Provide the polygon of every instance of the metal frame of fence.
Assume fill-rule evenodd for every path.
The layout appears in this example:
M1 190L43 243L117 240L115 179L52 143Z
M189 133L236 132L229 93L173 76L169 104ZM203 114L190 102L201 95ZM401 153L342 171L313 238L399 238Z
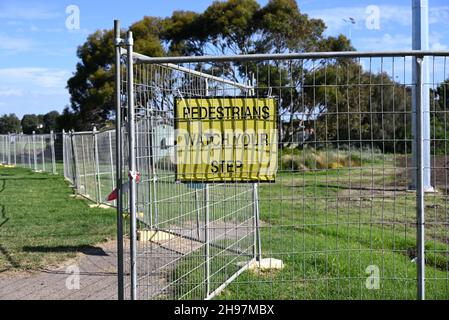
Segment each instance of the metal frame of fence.
M55 174L57 173L56 162L56 147L55 149L56 134L52 132L49 134L35 134L34 131L32 135L20 134L16 134L0 135L0 161L2 164L27 168L32 169L37 172L49 172Z
M116 27L116 66L118 127L126 131L129 164L117 169L117 176L129 171L129 196L126 201L129 209L118 208L119 221L129 211L119 232L126 247L119 254L119 264L127 261L119 278L125 285L119 289L123 297L134 299L208 299L220 296L242 299L261 298L308 299L419 298L448 298L448 207L446 134L437 132L436 121L446 130L447 52L412 51L396 52L350 52L153 58L133 53L132 33L122 40ZM199 185L200 197L194 185L176 184L172 167L155 155L162 147L150 141L159 135L173 136L165 131L155 132L159 120L173 126L173 100L174 96L193 97L220 96L249 95L235 83L246 83L254 77L253 96L275 96L282 105L278 126L288 139L280 142L278 179L275 184L204 183ZM431 108L432 182L438 191L426 195L423 183L423 147L424 113L422 109L424 90L429 90L432 98ZM275 257L284 261L285 269L266 273L247 270L259 250L264 257ZM433 69L430 82L423 82L422 63L425 57ZM142 231L149 231L150 239L136 240ZM235 245L247 237L254 239L243 246ZM408 190L412 179L416 179L416 190ZM230 225L221 228L212 224L224 221ZM416 154L410 154L412 142L416 142ZM224 78L224 74L238 74L235 79ZM211 239L211 231L222 235ZM412 121L417 133L411 136ZM225 249L218 243L225 237ZM357 72L352 76L348 73L351 67ZM221 77L224 81L215 81L210 77ZM336 137L331 135L331 127L337 131ZM412 75L412 65L416 70L416 79ZM231 229L235 238L226 236ZM237 218L245 211L243 221Z
M115 138L115 130L99 131L95 129L90 132L77 132L71 131L62 133L63 141L64 177L70 182L74 188L76 193L96 203L111 206L116 206L115 201L107 201L108 195L115 189L117 185L115 173Z
M119 228L119 234L124 233L126 246L118 256L123 257L129 255L129 264L123 267L124 273L119 275L119 281L130 288L129 295L119 285L119 296L135 299L159 298L163 296L174 299L211 299L223 290L225 286L245 270L255 261L258 255L257 243L260 243L257 216L257 186L252 184L234 185L217 184L212 186L205 184L179 185L175 183L173 168L168 159L174 150L173 117L168 109L146 108L145 104L153 93L151 88L144 85L147 78L157 74L163 76L159 79L152 79L161 84L167 80L163 78L166 73L178 72L187 75L192 83L189 88L179 88L178 93L182 95L190 95L201 92L208 95L216 91L225 92L218 85L229 86L229 92L236 88L244 90L250 95L252 86L195 70L174 65L157 66L157 73L147 69L137 67L135 75L132 66L126 69L116 68L123 73L117 73L120 102L119 114L125 114L128 109L127 119L135 119L135 121L119 122L117 127L125 131L127 137L133 137L137 139L127 139L128 163L117 169L119 175L128 172L129 189L127 209L119 206L117 213L120 221L124 211L130 214L123 222L126 229ZM157 284L152 278L158 273L165 273L183 263L190 265L180 280L176 280L163 284ZM229 212L216 206L216 201L224 194L235 207ZM124 57L123 53L132 52L132 36L127 41L127 50L118 49L120 59ZM135 109L121 104L124 100L131 101L140 101L140 107ZM182 280L192 287L186 293L176 288ZM230 275L222 275L222 266L217 270L219 260L229 267ZM185 203L184 213L179 207L171 213L167 211L177 203ZM131 66L135 56L127 56L126 65ZM141 239L150 237L148 244ZM166 93L158 92L159 97L163 97ZM137 229L141 240L137 241ZM123 277L129 271L130 278ZM171 188L178 189L173 195ZM119 268L123 261L128 259L119 260ZM135 93L135 86L141 88ZM226 263L226 258L232 262ZM214 86L215 90L208 90Z

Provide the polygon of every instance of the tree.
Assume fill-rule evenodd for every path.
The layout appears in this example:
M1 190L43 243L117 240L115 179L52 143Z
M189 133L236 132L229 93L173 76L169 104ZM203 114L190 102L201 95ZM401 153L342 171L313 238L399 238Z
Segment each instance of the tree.
M58 111L51 111L44 115L43 118L44 131L47 133L48 133L51 131L55 131L59 130L58 123L58 119L60 115Z
M19 118L14 114L5 115L0 118L0 133L2 134L15 133L20 133L21 129L21 126Z
M257 42L258 49L264 52L271 52L280 53L288 51L302 52L307 51L318 51L320 47L327 50L325 43L326 38L322 35L326 28L323 21L319 19L310 19L306 14L302 14L299 9L295 0L270 0L267 5L258 12L256 16L256 22L261 33L261 37Z
M82 120L76 122L77 129L85 129L90 130L94 126L101 126L104 122L110 118L114 111L114 84L113 80L114 71L113 67L114 57L114 39L112 30L100 30L89 36L86 42L78 48L77 54L80 60L76 67L76 72L73 77L68 80L68 89L71 96L71 105L73 112ZM159 38L162 23L160 18L146 17L130 27L133 32L136 39L135 46L136 51L152 56L158 56L163 54L163 50Z
M263 8L255 0L230 0L226 1L215 1L202 14L186 11L175 11L170 18L145 17L131 26L135 40L135 51L150 56L177 55L234 54L301 52L305 51L352 50L349 40L341 35L337 37L325 37L323 33L326 27L323 21L318 19L311 19L300 11L295 0L270 0ZM76 122L77 129L90 129L94 126L101 127L114 116L113 49L113 32L109 30L100 30L89 36L86 42L78 48L77 54L80 60L76 68L76 73L68 82L68 88L71 95L71 112L81 120ZM255 72L260 65L245 63L216 63L202 70L239 81ZM278 69L297 85L301 81L302 67L299 63L289 69L281 70L286 67L278 63L266 64L264 68ZM260 86L266 85L262 82L269 79L259 79ZM289 107L286 101L282 106ZM204 67L198 64L198 68Z
M38 116L34 114L28 114L23 116L21 123L22 129L23 129L23 133L27 134L31 134L34 130L37 134L38 133L40 128L39 129L40 124Z
M410 136L406 137L406 133L410 134L411 90L404 85L393 81L387 73L381 72L376 74L365 70L355 61L348 59L343 59L333 64L327 63L320 66L306 76L305 87L302 93L299 112L311 123L316 131L316 139L326 148L330 144L350 145L357 147L367 146L377 148L385 152L404 152L409 147L407 140L410 140Z
M68 131L77 129L78 128L82 127L80 123L79 123L81 120L79 116L73 112L72 112L68 106L66 106L63 111L61 115L58 117L57 121L57 125L59 129L60 130L64 130Z
M449 149L448 130L447 131L449 120L447 113L449 106L449 78L440 84L436 89L432 89L430 94L431 124L431 139L433 140L431 144L432 154L437 154L444 155L448 153Z
M281 53L315 51L345 51L354 50L349 40L343 34L336 37L325 37L323 33L326 27L323 21L318 19L311 19L305 14L301 13L295 0L270 0L262 9L255 0L230 0L223 2L215 2L202 14L195 14L188 12L176 12L171 19L176 22L174 28L167 28L167 38L171 39L170 48L175 48L186 54L212 54ZM286 62L280 61L270 61L254 63L249 62L241 63L214 63L208 70L202 65L203 71L217 75L230 78L235 81L241 81L255 76L259 96L270 94L276 88L274 93L278 98L281 117L289 119L285 122L292 123L301 103L302 96L301 89L305 77L315 66L307 65L301 60L291 60ZM285 138L290 139L295 132L284 131L290 136Z

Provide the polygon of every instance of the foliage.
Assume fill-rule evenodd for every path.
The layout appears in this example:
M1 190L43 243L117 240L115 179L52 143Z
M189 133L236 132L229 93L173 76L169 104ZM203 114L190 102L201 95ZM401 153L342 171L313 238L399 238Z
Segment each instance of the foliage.
M304 106L302 111L310 117L306 120L312 120L317 135L316 139L324 148L329 143L338 141L358 147L366 146L377 147L384 152L406 152L411 131L411 121L410 117L411 105L411 90L405 86L395 82L385 73L374 74L364 70L359 64L347 59L331 65L325 64L306 76L306 85L304 94L301 98L303 102L297 105Z
M27 114L23 116L21 121L15 114L3 115L0 119L0 134L17 133L32 134L33 131L37 133L48 133L52 130L56 132L60 130L59 122L60 118L59 112L55 111L51 111L46 114Z
M56 131L60 130L59 129L58 124L58 119L60 115L58 111L53 111L49 112L43 116L43 128L45 132Z
M341 35L335 38L324 36L325 26L323 21L310 18L300 12L295 0L270 0L263 8L254 0L229 0L227 1L215 1L202 14L188 11L175 11L172 16L164 19L147 16L130 26L135 39L135 51L150 56L175 55L232 54L293 52L329 50L353 50L348 39ZM78 48L79 61L74 75L68 82L68 88L71 95L71 110L64 113L61 125L67 127L65 120L77 129L90 129L94 126L101 127L114 116L113 51L113 32L109 30L99 30L89 36L86 42ZM212 65L214 73L237 80L255 69L254 65L231 64L230 63ZM80 121L72 121L71 113ZM280 66L270 65L275 69Z
M302 150L282 150L280 160L280 164L279 171L298 172L303 172L313 170L351 168L359 167L368 163L356 152L351 152L340 150L333 150L329 149L324 151L317 150L312 148L305 148Z
M19 119L15 114L11 114L7 115L6 114L1 117L0 118L0 134L16 133L20 133L21 129L21 124Z
M39 119L37 115L33 114L26 114L28 115L24 115L21 122L22 130L24 134L32 134L33 132L37 133L40 125Z
M302 60L220 63L197 66L204 71L240 82L255 75L258 96L271 94L278 100L279 116L282 121L281 143L287 145L294 142L299 132L305 128L299 122L309 128L313 128L316 135L312 138L315 148L326 147L332 141L341 141L355 147L377 148L384 152L409 152L411 148L411 90L409 86L396 82L385 72L376 73L363 69L359 61L354 59ZM169 17L162 18L146 16L129 28L134 34L136 51L151 56L178 55L207 55L340 51L354 50L349 40L344 35L324 36L326 26L322 20L311 18L301 12L295 0L271 0L263 7L254 0L214 1L204 12L176 11ZM114 119L113 49L113 35L111 30L99 30L88 37L87 41L78 49L79 61L76 72L67 84L71 95L71 108L64 111L58 122L61 129L88 129L104 127ZM437 112L432 120L432 128L436 138L441 139L445 134L445 120L442 113ZM445 110L448 100L445 86L441 85L434 93L440 98L436 106L436 111ZM447 145L439 142L433 146L435 152L443 152Z

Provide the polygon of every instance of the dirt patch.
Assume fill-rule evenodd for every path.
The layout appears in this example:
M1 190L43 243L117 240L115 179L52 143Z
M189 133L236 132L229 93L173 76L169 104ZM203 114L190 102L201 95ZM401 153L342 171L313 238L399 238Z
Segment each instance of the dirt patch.
M434 187L445 194L449 193L449 156L431 156L431 182ZM400 157L399 165L404 168L400 175L400 181L406 185L410 185L413 180L413 177L415 173L413 166L413 162L411 157Z
M338 193L335 199L328 200L329 204L329 208L343 207L348 206L362 208L370 208L374 205L373 202L376 201L380 201L384 202L393 201L400 196L404 196L408 193L404 190L390 189L382 189L370 188L362 187L364 188L345 189L339 192Z

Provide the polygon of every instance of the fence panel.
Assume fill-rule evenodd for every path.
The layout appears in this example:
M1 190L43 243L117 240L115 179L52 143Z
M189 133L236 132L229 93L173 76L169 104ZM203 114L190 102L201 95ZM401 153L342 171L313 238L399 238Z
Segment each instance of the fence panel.
M147 299L416 299L422 282L428 299L447 299L449 295L449 272L446 120L448 75L446 69L446 55L427 55L425 59L432 69L430 80L420 73L414 78L413 68L421 68L422 57L415 53L349 54L322 54L219 57L193 57L154 59L135 54L131 82L125 67L121 69L121 104L123 115L132 108L135 131L126 121L121 126L131 130L129 139L134 139L137 171L136 199L128 204L136 209L137 232L129 231L133 216L125 218L125 258L135 247L137 255L125 261L126 298ZM275 98L277 106L277 139L266 143L278 149L276 182L270 183L214 182L206 179L178 182L175 141L179 141L176 100L188 106L194 100L215 97L221 110L195 110L197 118L206 111L206 122L188 120L190 125L197 125L202 146L216 142L202 135L208 126L223 125L224 113L231 112L235 122L242 121L247 125L261 114L240 107L238 103L229 106L223 101L242 101L246 98ZM432 188L424 185L426 173L432 174ZM425 146L430 143L431 167L425 165L428 154ZM426 216L424 241L419 237L424 228L423 212ZM422 101L427 89L431 96L430 101ZM431 130L429 142L425 130ZM258 147L247 143L246 149ZM430 112L424 107L430 102Z
M73 147L71 134L63 131L62 136L62 140L63 148L62 146L63 154L63 164L64 178L72 184L72 186L76 186L75 164L74 159Z
M54 132L49 134L31 134L33 135L18 134L0 135L0 159L1 163L25 168L29 168L41 172L58 173L57 166L57 161L56 154L60 152L57 146L55 146L55 136Z
M108 196L117 186L115 173L115 160L114 162L115 154L115 131L105 131L97 134L96 138L98 157L98 176L99 186L100 202L105 202Z
M95 155L94 138L94 134L75 133L72 138L73 140L73 147L75 156L77 189L80 194L98 203L98 190Z
M115 206L115 201L107 201L108 196L117 186L115 173L115 130L99 132L95 131L88 132L63 132L62 136L63 146L64 178L73 184L77 193L97 203L111 206Z

